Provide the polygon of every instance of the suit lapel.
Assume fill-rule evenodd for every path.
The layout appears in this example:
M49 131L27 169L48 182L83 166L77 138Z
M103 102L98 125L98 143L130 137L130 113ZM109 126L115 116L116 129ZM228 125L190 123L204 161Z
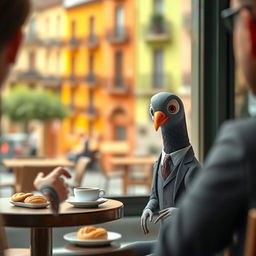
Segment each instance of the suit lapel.
M177 173L177 177L175 182L174 193L174 197L175 197L180 186L186 174L189 167L189 165L188 164L193 160L194 156L194 152L192 148L193 147L191 147L186 154L184 158L181 162L179 166L179 169Z

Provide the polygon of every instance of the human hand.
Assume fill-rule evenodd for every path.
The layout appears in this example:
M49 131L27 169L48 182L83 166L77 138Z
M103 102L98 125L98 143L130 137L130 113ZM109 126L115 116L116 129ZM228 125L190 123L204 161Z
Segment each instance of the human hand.
M171 208L167 208L160 211L159 212L160 215L158 216L154 222L155 224L160 220L163 218L167 218L166 217L171 215L178 209L174 207L169 207Z
M152 222L153 216L153 212L149 209L145 209L142 214L141 219L141 226L143 230L144 234L148 234L149 233L148 224L148 218L150 222Z
M68 198L68 186L64 181L62 176L64 176L67 178L71 178L71 176L69 172L63 168L61 167L57 167L50 173L46 176L44 176L44 173L40 172L35 179L33 184L36 188L36 189L40 190L40 189L43 185L47 185L53 188L56 192L59 198L60 203L61 202Z

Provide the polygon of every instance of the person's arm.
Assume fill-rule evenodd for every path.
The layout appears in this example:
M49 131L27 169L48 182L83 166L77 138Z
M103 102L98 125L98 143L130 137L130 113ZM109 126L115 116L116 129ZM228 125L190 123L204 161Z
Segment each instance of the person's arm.
M240 219L246 215L247 202L246 197L246 179L245 177L247 164L245 155L246 151L237 131L230 126L225 126L220 136L208 157L204 167L192 186L185 195L179 207L178 214L166 220L156 248L156 255L195 256L204 256L223 249L228 244L231 239L235 226Z
M62 176L66 177L67 178L71 178L71 176L69 172L63 168L61 167L57 167L50 173L46 176L41 172L38 174L34 181L34 186L39 190L44 186L48 186L52 187L55 191L57 193L59 202L61 202L67 199L69 191L68 190L68 186L64 181Z

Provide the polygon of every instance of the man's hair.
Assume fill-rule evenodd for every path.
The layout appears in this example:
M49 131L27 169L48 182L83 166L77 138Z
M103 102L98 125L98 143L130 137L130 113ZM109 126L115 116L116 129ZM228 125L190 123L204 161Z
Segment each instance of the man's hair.
M0 48L4 46L18 30L24 23L29 13L30 9L30 0L0 0Z

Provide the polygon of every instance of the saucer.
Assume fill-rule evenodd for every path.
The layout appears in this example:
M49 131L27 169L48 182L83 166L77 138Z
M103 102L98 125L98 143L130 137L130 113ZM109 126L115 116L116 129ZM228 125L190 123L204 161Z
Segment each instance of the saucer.
M111 243L111 242L119 239L123 236L121 234L114 232L106 232L108 233L108 237L105 239L78 239L77 236L77 232L72 232L64 235L63 238L67 241L73 244L83 246L92 246L107 245Z
M66 202L67 202L71 204L75 207L82 208L94 208L98 207L98 205L102 204L108 201L108 199L104 198L99 198L98 200L94 201L82 202L78 201L75 197L71 197L66 200Z

